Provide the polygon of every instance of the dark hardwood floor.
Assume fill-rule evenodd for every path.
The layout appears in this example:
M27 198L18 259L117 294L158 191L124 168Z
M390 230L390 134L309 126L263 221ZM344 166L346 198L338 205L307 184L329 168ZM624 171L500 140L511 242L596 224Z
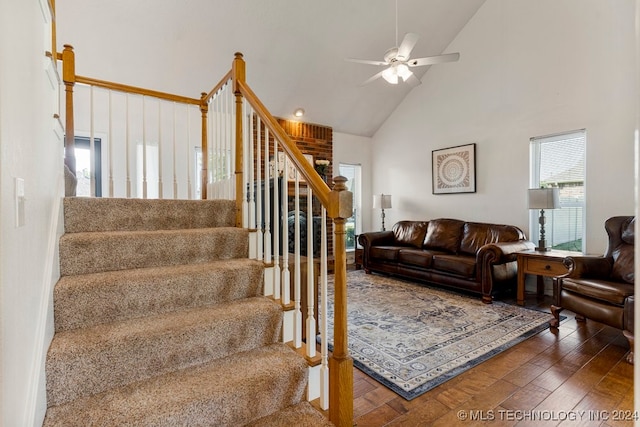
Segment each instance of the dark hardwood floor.
M633 367L624 360L630 346L621 331L592 321L576 322L573 313L564 311L566 318L556 330L548 329L515 346L411 401L407 401L371 378L354 368L354 418L358 427L398 426L473 426L480 425L513 426L633 426ZM527 295L526 306L546 310L552 302L550 296L540 299L533 295Z

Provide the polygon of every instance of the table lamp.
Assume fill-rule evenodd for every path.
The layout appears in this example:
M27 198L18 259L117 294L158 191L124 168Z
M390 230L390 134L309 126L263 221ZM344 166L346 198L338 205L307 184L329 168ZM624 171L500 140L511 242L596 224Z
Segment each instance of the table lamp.
M381 210L382 227L382 231L385 231L385 222L384 224L385 216L385 209L390 209L392 206L391 195L379 194L381 195L373 195L373 208L375 209L380 208Z
M540 209L540 215L539 220L540 230L539 243L535 250L544 252L551 249L546 247L545 233L545 227L546 219L544 215L544 209L555 209L560 207L559 196L559 187L548 187L550 188L528 189L528 201L529 209Z

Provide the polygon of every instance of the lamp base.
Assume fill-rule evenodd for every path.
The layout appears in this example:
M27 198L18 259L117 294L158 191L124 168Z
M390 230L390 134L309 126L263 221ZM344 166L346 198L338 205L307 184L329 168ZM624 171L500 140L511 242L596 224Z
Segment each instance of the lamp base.
M539 244L538 245L535 249L535 251L542 252L552 251L551 250L551 248L547 247L546 244L546 238L545 240L543 235L543 238L539 240ZM541 231L541 234L544 234L544 231Z

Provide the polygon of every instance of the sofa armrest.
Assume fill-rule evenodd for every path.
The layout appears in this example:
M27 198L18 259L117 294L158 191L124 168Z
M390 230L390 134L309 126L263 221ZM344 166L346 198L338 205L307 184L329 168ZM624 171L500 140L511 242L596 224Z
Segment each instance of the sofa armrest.
M531 242L523 240L513 242L498 242L484 245L478 251L476 255L477 271L477 276L481 283L482 295L483 302L490 303L492 298L493 286L493 265L504 264L517 261L517 252L534 249L535 245Z
M358 243L367 251L371 246L380 245L392 245L395 239L393 231L381 231L379 232L371 232L363 233L358 236Z
M485 245L480 248L477 254L477 261L485 260L488 261L492 264L503 264L509 262L517 261L517 252L531 250L535 249L535 243L525 240L520 240L513 242L498 242Z
M569 271L566 274L559 277L602 279L606 279L610 276L612 268L612 260L602 256L573 256L564 258L563 263Z

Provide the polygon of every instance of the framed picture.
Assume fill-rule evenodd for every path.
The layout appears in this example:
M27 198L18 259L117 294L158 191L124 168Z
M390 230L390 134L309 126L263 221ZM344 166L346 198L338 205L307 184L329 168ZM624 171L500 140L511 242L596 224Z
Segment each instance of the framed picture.
M433 194L473 193L476 191L475 162L475 143L432 151L432 188Z

